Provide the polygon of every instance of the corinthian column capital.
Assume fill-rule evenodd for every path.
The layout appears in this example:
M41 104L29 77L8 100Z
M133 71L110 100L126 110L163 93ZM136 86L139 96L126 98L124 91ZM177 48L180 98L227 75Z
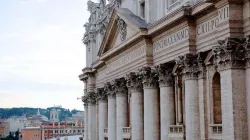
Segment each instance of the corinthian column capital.
M141 92L143 91L142 80L136 73L132 72L128 74L126 78L127 82L127 87L131 89L132 93L135 92Z
M84 95L86 96L82 96L82 102L84 102L84 106L87 106L88 104L88 95Z
M126 96L128 92L126 85L126 81L125 78L118 78L120 79L115 79L113 82L113 83L115 90L116 96Z
M161 64L155 67L156 69L157 74L159 78L159 85L162 86L166 86L168 87L173 86L174 81L172 73L173 68L173 64L169 64L171 63L167 64Z
M249 69L250 65L250 35L246 37L246 41L245 42L244 47L246 51L246 56L245 54L246 60L246 67L248 67Z
M156 88L158 85L158 78L156 72L155 72L149 67L143 67L143 68L139 70L139 74L141 79L142 79L143 87L146 88Z
M107 95L104 91L104 88L97 88L96 92L97 96L97 103L99 101L103 101L103 102L107 101Z
M104 87L104 91L107 95L108 98L115 98L115 95L114 86L110 84L112 83L108 82L106 83L105 83Z
M88 95L88 104L91 105L95 105L96 104L96 100L97 94L94 92L89 92Z
M218 68L218 70L223 70L231 68L244 68L245 64L245 50L244 46L246 38L231 38L231 37L224 40L219 40L217 44L217 45L214 46L212 50L213 51L214 59L214 63Z

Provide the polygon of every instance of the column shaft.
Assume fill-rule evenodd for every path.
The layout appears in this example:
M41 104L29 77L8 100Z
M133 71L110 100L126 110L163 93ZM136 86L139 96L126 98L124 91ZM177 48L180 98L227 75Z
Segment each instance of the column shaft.
M247 102L247 112L248 116L247 119L248 117L247 123L248 121L248 134L250 138L250 85L249 87L250 83L250 67L248 68L246 68L246 77L245 75L246 79L246 86L247 84L246 88Z
M108 120L107 122L108 118L108 105L107 101L99 101L99 140L104 140L104 128L107 128L108 126Z
M160 140L160 120L159 101L159 97L158 90L155 86L154 88L144 88L144 125L144 140Z
M109 97L108 100L108 139L111 140L116 140L116 99L113 97Z
M186 122L186 139L189 140L200 140L200 135L199 118L199 102L198 85L198 81L195 79L186 79L185 82L185 108L186 116L185 114Z
M161 129L161 140L168 140L169 126L170 125L175 125L175 116L174 95L173 88L170 86L160 86L160 111Z
M121 128L129 126L128 125L128 116L127 118L128 112L128 100L126 95L121 95L117 94L116 97L116 133L117 135L116 140L123 140L122 136L123 130L123 129Z
M84 140L88 140L88 105L84 105L84 111L85 109L84 116Z
M88 106L88 133L89 131L88 136L89 140L96 140L96 132L97 134L96 127L96 105L92 104Z
M131 98L131 138L134 140L144 140L143 131L143 113L143 93L139 91L133 91L132 89Z

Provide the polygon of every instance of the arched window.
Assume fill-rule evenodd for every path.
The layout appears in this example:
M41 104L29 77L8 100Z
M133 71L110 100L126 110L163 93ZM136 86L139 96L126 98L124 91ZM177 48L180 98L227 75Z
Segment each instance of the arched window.
M220 75L218 72L216 72L213 78L212 89L213 87L213 120L214 122L212 123L217 124L222 124L222 116L221 101L221 90Z

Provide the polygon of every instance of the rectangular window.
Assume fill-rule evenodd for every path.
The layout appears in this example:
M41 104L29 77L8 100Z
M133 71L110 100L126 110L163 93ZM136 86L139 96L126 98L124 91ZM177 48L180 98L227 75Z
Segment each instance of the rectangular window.
M145 18L145 1L143 0L140 2L140 16L143 18Z
M65 132L66 133L68 133L66 129Z

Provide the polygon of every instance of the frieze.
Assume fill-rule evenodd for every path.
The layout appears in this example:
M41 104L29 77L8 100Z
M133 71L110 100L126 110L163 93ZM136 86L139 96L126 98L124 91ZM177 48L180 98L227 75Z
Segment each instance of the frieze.
M185 28L180 30L167 36L159 41L158 41L154 43L153 44L153 53L156 53L161 51L165 49L169 49L172 46L176 44L181 42L182 41L187 40L189 37L189 28L187 27Z
M228 20L229 20L229 7L228 5L223 7L218 10L218 15L215 17L198 25L197 24L196 30L197 38L213 32L217 30L218 26L222 23Z
M140 57L145 55L146 53L146 47L144 46L142 46L138 48L122 57L116 60L108 65L109 72L110 72L127 64L128 64L133 61Z

